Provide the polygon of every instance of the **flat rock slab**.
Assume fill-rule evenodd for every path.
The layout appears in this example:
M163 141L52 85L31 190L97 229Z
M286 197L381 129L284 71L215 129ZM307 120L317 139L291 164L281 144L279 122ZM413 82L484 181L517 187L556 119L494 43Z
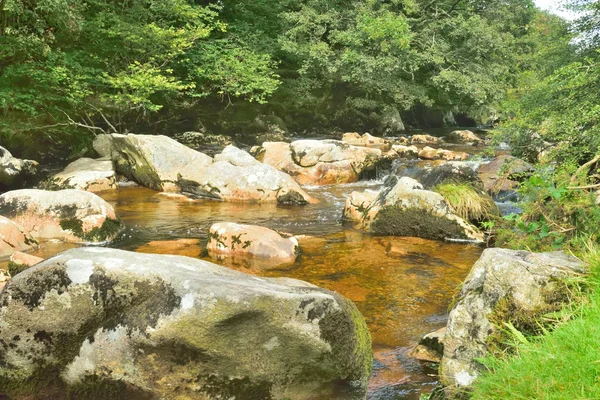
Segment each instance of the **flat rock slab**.
M153 398L222 399L241 398L305 400L319 398L352 400L364 399L372 364L371 341L365 322L353 303L336 293L293 279L265 279L228 269L205 261L177 256L141 254L106 248L79 248L64 252L15 276L0 294L2 325L0 332L0 392L15 398L38 399L49 393L58 398L72 397L90 399L105 398L109 390L113 399Z
M94 192L119 188L111 159L100 159L96 160L89 158L80 158L70 164L61 172L53 176L50 184L60 189L75 189Z

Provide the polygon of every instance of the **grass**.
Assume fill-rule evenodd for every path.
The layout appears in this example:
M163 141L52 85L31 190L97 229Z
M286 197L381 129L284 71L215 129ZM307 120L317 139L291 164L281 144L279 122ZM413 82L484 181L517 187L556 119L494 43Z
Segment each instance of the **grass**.
M472 399L566 399L600 399L600 250L595 246L589 248L585 258L591 272L586 281L588 293L585 302L580 305L569 321L538 338L522 338L515 342L516 355L506 358L488 358L483 360L491 372L483 375L475 382Z
M467 183L443 183L436 186L433 190L443 196L448 204L455 213L465 220L473 222L480 222L492 219L499 214L498 208L491 197Z

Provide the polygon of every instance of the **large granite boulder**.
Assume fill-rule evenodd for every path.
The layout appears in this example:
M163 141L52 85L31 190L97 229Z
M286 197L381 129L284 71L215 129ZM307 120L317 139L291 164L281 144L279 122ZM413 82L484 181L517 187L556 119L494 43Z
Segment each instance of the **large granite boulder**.
M30 180L35 178L39 171L39 165L36 161L19 159L14 157L6 148L0 146L0 190L4 190L23 187Z
M297 239L293 237L289 238L285 238L275 231L264 227L251 225L222 222L213 224L210 229L207 249L210 255L215 258L228 257L246 257L262 259L269 262L264 264L274 268L284 264L294 263L299 252L299 247Z
M293 279L267 279L245 274L201 260L178 256L141 254L106 248L80 248L67 251L22 272L9 281L0 297L2 319L0 334L0 392L16 399L69 398L89 399L282 399L305 400L319 398L346 400L364 399L372 363L371 340L364 320L353 303L336 293Z
M354 222L354 228L381 235L408 236L442 240L447 239L452 240L483 241L483 234L474 227L452 212L441 195L431 191L425 190L421 184L412 178L390 176L386 181L383 188L369 204L368 200L373 196L369 193L362 195L354 192L347 201L345 206L344 215L346 219Z
M199 174L214 161L211 157L187 147L170 138L160 135L113 134L109 135L99 135L94 142L94 149L103 157L111 157L117 171L129 179L151 189L162 191L179 191L178 182L181 176L191 179Z
M8 258L16 251L30 251L37 243L27 230L18 224L5 217L0 215L0 260Z
M470 387L479 374L485 369L477 360L489 354L489 347L493 335L506 328L501 324L511 322L517 329L527 326L538 327L537 322L542 315L559 310L569 298L569 290L561 280L583 273L583 263L575 258L562 252L544 253L535 253L502 249L487 249L472 268L463 285L456 303L451 311L444 340L444 351L440 371L441 381L450 396L453 392L461 392Z
M49 188L66 189L76 189L94 192L113 189L117 189L118 185L115 171L111 159L101 159L81 158L69 164L63 171L62 171L51 178L48 184Z
M363 172L374 169L382 156L382 150L350 145L342 141L330 140L299 140L290 144L281 142L271 142L263 143L262 147L255 149L255 155L257 159L282 171L294 177L300 184L313 185L320 185L355 182L359 180Z
M101 243L113 240L121 230L123 226L111 205L100 197L92 193L83 191L70 189L57 191L50 191L31 189L22 189L0 194L0 214L9 218L21 226L36 239L56 239L68 242L83 243Z

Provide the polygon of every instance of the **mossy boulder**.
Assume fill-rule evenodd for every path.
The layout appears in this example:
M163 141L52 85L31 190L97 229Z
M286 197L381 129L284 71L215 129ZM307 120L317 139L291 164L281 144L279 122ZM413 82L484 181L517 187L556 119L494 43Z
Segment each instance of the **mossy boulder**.
M368 200L373 197L370 193L361 195L354 192L346 202L344 214L346 219L354 222L354 228L380 235L407 236L441 240L447 239L454 240L483 241L483 234L474 227L452 212L442 196L434 192L425 190L421 184L412 178L390 176L386 181L383 188L369 204Z
M506 329L505 323L510 323L518 329L522 329L526 326L536 326L542 315L559 310L570 299L569 292L565 287L564 281L584 272L582 262L574 257L561 252L541 253L503 249L487 249L473 266L462 287L456 303L451 310L444 339L444 351L440 371L441 382L445 387L448 395L463 392L468 389L480 373L485 369L477 360L489 354L492 338L501 331Z
M447 162L440 165L436 165L420 169L413 177L423 185L427 189L432 189L439 184L448 183L466 183L476 188L483 188L483 183L474 169L462 162Z
M70 164L62 171L52 177L47 183L47 189L78 189L93 192L97 192L105 190L118 189L116 174L111 160L107 158L103 159L80 158Z
M56 191L51 191L32 189L23 189L8 192L0 195L0 213L20 225L36 239L45 240L55 239L75 243L99 243L108 242L116 238L123 226L113 208L109 203L93 193L71 189Z
M80 248L64 252L15 276L0 295L2 326L0 333L0 392L17 399L67 398L104 399L282 399L299 400L321 398L346 400L364 399L372 361L370 337L364 320L352 302L335 293L290 278L263 279L188 257L141 254L105 248Z

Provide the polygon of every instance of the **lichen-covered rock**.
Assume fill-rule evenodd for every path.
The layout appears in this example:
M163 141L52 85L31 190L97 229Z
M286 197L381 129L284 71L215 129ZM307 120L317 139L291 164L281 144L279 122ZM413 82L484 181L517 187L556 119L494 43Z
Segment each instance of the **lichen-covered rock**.
M185 145L193 149L204 152L211 152L218 151L224 148L228 145L232 144L232 138L228 136L201 132L190 131L186 132L180 133L174 135L173 138L180 143Z
M5 217L0 215L0 259L4 259L9 257L16 251L29 251L36 245L36 241L27 230L18 224Z
M269 266L275 268L283 264L288 264L294 262L299 252L298 240L293 237L289 238L285 238L275 231L264 227L223 222L213 224L210 229L207 249L210 255L216 258L220 258L221 256L240 257L238 256L265 259L270 261Z
M457 162L447 162L440 165L435 165L429 168L422 168L413 176L427 189L431 189L442 183L467 183L476 188L483 188L483 184L475 170L465 163Z
M392 143L388 140L370 135L369 133L365 133L361 136L358 132L348 132L343 135L342 141L354 146L373 148L379 149L384 152L389 151L392 147Z
M437 144L441 142L440 138L436 137L426 134L419 134L417 135L413 135L410 140L411 145L412 144Z
M472 268L463 285L456 304L451 310L444 340L444 353L441 365L440 374L442 384L447 387L450 395L454 389L464 390L469 387L484 368L477 360L487 356L489 340L503 326L496 326L491 319L496 319L498 323L528 320L533 327L543 314L560 309L568 298L568 289L560 283L561 279L572 277L583 272L583 263L577 259L562 252L544 253L535 253L502 249L486 249ZM561 288L564 293L560 295Z
M508 155L502 155L495 158L490 162L480 166L477 172L484 185L485 190L492 195L496 195L504 192L513 190L518 186L520 181L535 169L528 163L515 157Z
M483 234L474 227L458 216L453 214L442 196L434 192L425 190L421 184L412 178L390 176L385 182L384 187L370 204L358 200L368 199L369 194L361 196L354 194L347 200L344 213L346 219L355 220L357 215L362 215L359 221L354 224L354 228L381 235L409 236L433 239L467 240L479 242L483 241Z
M367 190L362 192L353 191L347 199L345 205L343 216L345 220L360 223L365 216L365 214L369 211L371 203L378 197L379 191Z
M480 145L484 143L483 139L477 136L476 134L469 130L458 130L452 132L445 137L444 140L449 143L468 144Z
M123 226L111 205L101 198L93 193L71 189L56 191L50 191L31 189L23 189L8 192L0 195L0 213L20 225L36 239L56 239L68 242L83 243L100 243L113 240L118 234Z
M110 156L115 166L116 171L129 179L149 188L161 191L179 191L177 183L181 176L192 179L213 163L212 158L204 154L189 148L168 137L160 135L110 134L112 135L99 135L95 140L94 148L103 156Z
M35 265L45 260L44 259L36 256L18 251L16 251L10 256L8 268L9 268L9 273L13 276L21 272L26 269Z
M26 183L37 175L39 171L39 165L36 161L28 160L24 160L13 157L11 153L5 148L0 146L0 190L4 190L23 187Z
M313 185L320 185L355 182L359 180L363 172L374 169L382 157L382 150L355 146L341 141L331 140L300 140L291 143L275 142L264 143L261 148L256 150L256 156L259 161L272 166L294 177L300 184Z
M41 399L45 398L116 399L282 399L305 400L319 398L346 400L364 399L372 360L370 337L364 320L352 302L337 294L300 281L285 278L267 279L249 275L200 260L177 256L141 254L106 248L80 248L64 252L15 276L0 295L2 326L0 330L0 392L15 398Z
M78 189L92 192L96 192L119 188L111 159L100 159L96 160L89 158L81 158L69 164L63 171L52 177L49 184L52 188L65 189Z

